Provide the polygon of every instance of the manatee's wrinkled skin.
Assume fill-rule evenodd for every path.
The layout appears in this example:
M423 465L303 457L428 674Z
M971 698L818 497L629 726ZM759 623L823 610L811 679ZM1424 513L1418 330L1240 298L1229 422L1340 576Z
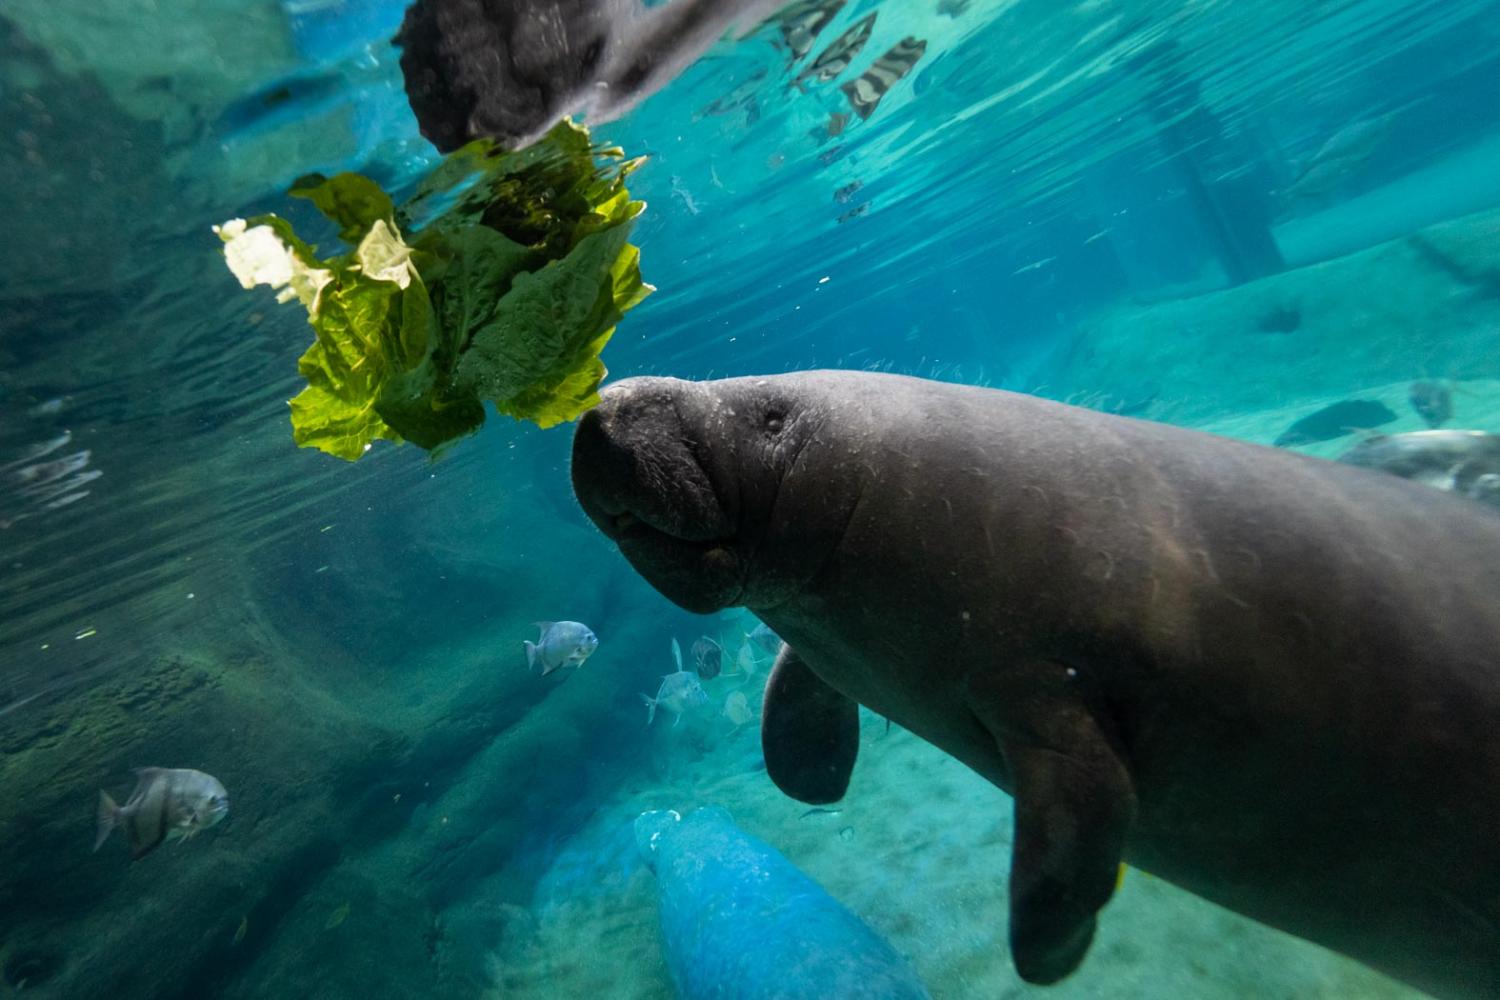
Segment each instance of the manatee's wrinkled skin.
M1481 506L1382 473L994 390L870 373L813 372L702 383L636 378L609 387L575 432L573 485L585 511L657 590L696 613L745 604L786 640L763 714L763 732L795 752L767 753L768 771L782 788L814 801L841 795L855 754L846 732L857 700L951 753L1017 799L1010 895L1011 954L1024 979L1055 982L1081 962L1122 859L1225 907L1351 956L1441 997L1500 997L1500 520Z
M864 1000L925 1000L929 996L915 973L884 939L769 845L741 831L723 808L706 806L679 819L674 811L647 812L636 820L637 846L658 880L660 915L667 963L679 996L687 1000L776 1000L780 998L860 998Z
M512 150L532 143L564 116L586 110L593 125L619 117L670 80L734 26L747 29L775 11L783 0L678 0L648 9L637 0L418 0L409 8L395 43L403 48L401 62L407 95L423 135L441 151L449 152L477 138L489 138Z

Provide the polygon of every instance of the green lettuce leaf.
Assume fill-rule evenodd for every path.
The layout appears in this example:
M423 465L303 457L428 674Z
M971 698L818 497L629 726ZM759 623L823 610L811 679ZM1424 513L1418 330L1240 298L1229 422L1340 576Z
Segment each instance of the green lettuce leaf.
M546 427L576 418L598 401L597 390L606 373L600 354L621 318L653 289L641 279L638 249L627 241L644 203L631 200L624 179L642 161L625 159L619 148L595 149L585 128L565 121L529 149L506 154L478 142L448 156L399 208L375 182L358 174L304 177L289 192L310 202L337 227L346 252L324 259L282 219L270 214L217 227L227 263L246 288L265 283L306 307L315 338L297 364L308 386L290 402L294 441L354 461L378 439L409 441L433 451L480 428L488 399L499 412Z

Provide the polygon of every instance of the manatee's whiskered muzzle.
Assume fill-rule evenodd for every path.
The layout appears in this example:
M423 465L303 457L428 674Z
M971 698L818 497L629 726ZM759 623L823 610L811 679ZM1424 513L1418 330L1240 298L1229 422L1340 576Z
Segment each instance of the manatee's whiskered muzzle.
M694 384L675 379L639 378L619 382L601 391L601 403L582 417L574 437L572 475L575 494L585 513L643 575L682 606L703 612L724 607L742 592L745 565L737 552L737 521L715 489L715 483L696 442L704 430L703 400Z
M710 479L689 446L676 406L682 384L675 380L643 378L621 381L601 392L601 404L583 417L575 434L572 470L575 492L586 513L604 533L617 541L637 532L657 532L680 541L701 543L726 540L733 528L715 494Z

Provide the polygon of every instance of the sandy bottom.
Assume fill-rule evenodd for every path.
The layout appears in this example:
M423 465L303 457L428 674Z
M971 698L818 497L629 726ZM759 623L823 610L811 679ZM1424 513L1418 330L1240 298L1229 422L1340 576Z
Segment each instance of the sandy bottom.
M757 719L734 732L727 720L707 710L674 728L658 718L656 774L620 791L558 854L529 911L514 910L493 958L494 996L656 998L674 995L661 955L654 879L637 860L629 826L644 809L727 806L744 829L774 845L885 936L912 962L936 998L1037 996L1135 998L1395 998L1421 995L1328 951L1229 913L1148 875L1131 870L1121 891L1102 914L1098 936L1080 972L1056 987L1041 990L1021 983L1010 966L1006 946L1006 892L1012 812L1009 798L934 747L866 712L863 721L861 754L849 795L836 812L814 811L779 794L759 767ZM1406 382L1214 422L1202 429L1267 443L1295 420L1341 398L1380 399L1401 417L1386 432L1423 429L1406 402ZM1500 429L1500 382L1475 382L1456 387L1454 428ZM757 711L765 665L749 681L715 680L708 687L718 706L740 682ZM1358 440L1351 437L1303 449L1327 457L1339 454ZM746 947L752 947L753 928L746 928Z

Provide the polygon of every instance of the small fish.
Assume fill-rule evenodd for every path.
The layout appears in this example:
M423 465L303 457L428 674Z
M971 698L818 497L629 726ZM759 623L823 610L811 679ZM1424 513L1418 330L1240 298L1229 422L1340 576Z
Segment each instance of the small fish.
M573 621L535 622L540 631L539 640L535 643L525 640L524 644L529 668L534 668L539 661L542 666L542 677L565 666L579 667L598 648L598 640L593 631L581 623Z
M338 927L346 920L349 915L351 910L351 906L350 902L346 901L332 912L324 923L324 930L332 930Z
M679 670L675 673L664 676L655 698L640 694L648 713L647 726L651 725L658 706L674 713L674 728L680 721L682 716L689 708L708 704L708 697L701 684L700 678L691 671Z
M736 729L750 721L752 715L747 696L741 691L733 691L726 697L722 715L730 721Z
M248 931L248 916L243 916L231 941L231 946L240 944L244 939Z
M1107 236L1113 230L1110 228L1106 228L1088 237L1084 242L1085 246L1090 245Z
M853 109L862 119L868 119L874 112L883 98L896 83L909 73L925 52L927 43L923 40L908 36L894 46L878 59L859 77L840 86Z
M867 213L870 207L870 202L865 202L840 214L837 218L836 223L841 224L863 216Z
M815 815L840 815L843 810L821 807L815 807L808 810L801 815L798 819L805 819Z
M783 43L789 51L788 67L802 59L812 48L818 35L834 18L848 0L798 0L783 9L777 19Z
M102 476L102 471L96 469L78 473L60 481L55 481L47 484L27 487L20 490L19 495L24 496L33 502L43 503L69 492L77 490Z
M762 622L756 625L747 636L748 640L752 643L761 651L770 655L776 655L780 653L782 641L767 625Z
M1372 400L1347 400L1326 407L1296 421L1274 441L1275 446L1282 447L1308 444L1334 439L1359 430L1366 430L1395 420L1398 416L1382 403Z
M832 81L846 69L868 41L875 23L877 12L872 11L843 33L798 74L790 84L805 92L804 82L811 78L820 84Z
M861 189L863 185L861 180L857 179L841 187L836 190L833 195L834 200L840 203L847 203L852 197L857 192Z
M82 491L68 494L44 504L42 509L59 509L70 505L87 497L90 491Z
M670 179L672 192L681 200L688 211L692 215L698 215L700 211L690 192L682 184L681 178L673 174Z
M118 806L108 793L101 791L97 813L97 833L94 848L96 852L116 827L121 828L128 839L133 860L140 859L167 840L189 838L221 821L228 812L229 802L226 790L216 778L197 770L152 768L136 769L137 785L124 806Z
M48 462L24 466L9 473L10 480L17 486L35 488L54 482L79 471L89 463L91 453L88 449Z
M743 81L719 98L701 108L695 117L723 115L742 110L746 112L746 125L753 125L760 117L758 94L769 72L767 67L761 66Z
M260 90L233 102L220 114L210 127L219 141L230 144L256 138L290 125L295 126L321 116L339 105L351 102L350 85L341 73L328 73L319 75L294 75L272 82Z
M1055 256L1049 256L1026 265L1013 272L1011 276L1016 276L1040 270L1059 259Z
M704 680L712 680L722 673L723 650L718 642L705 635L694 642L690 650L700 678Z
M1437 429L1453 416L1452 395L1447 386L1439 382L1427 381L1416 381L1409 388L1408 400L1411 406L1430 428Z
M35 444L21 457L0 466L0 471L8 471L19 465L25 465L43 457L69 444L73 438L70 430L63 433L49 440Z
M736 658L736 675L748 677L754 674L757 665L753 645L747 641L742 645Z
M58 397L47 400L32 407L27 412L29 416L34 417L51 416L61 413L64 407L64 398Z

